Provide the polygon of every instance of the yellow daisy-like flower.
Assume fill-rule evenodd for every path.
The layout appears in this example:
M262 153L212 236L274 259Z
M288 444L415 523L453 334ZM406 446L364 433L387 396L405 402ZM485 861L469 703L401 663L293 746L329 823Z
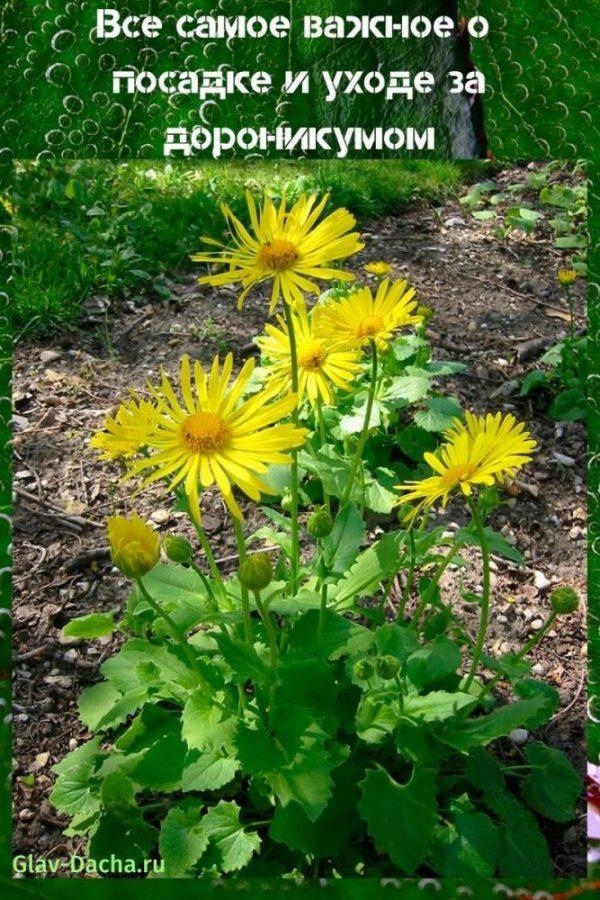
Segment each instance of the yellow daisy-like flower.
M134 578L141 577L152 569L158 562L160 554L160 542L159 537L153 529L137 514L129 518L118 516L108 517L107 522L107 528L112 560L115 566L128 578Z
M569 286L575 282L577 278L577 272L573 269L562 269L558 271L557 276L558 280L562 286Z
M364 247L357 232L352 232L357 220L344 208L338 209L318 222L329 198L325 195L318 204L316 195L303 195L288 211L284 198L277 208L268 196L258 211L251 195L247 191L246 195L251 226L249 231L225 204L221 208L227 222L233 244L229 246L209 238L202 240L220 249L193 254L190 259L200 262L225 264L229 270L197 279L199 283L215 285L241 283L243 289L237 306L242 306L247 294L252 287L266 281L272 281L270 312L274 310L281 295L289 305L301 305L304 301L304 293L318 293L318 285L311 279L330 280L352 280L354 275L326 265L348 257Z
M418 303L415 299L415 290L404 280L398 280L391 284L388 278L380 282L374 298L370 288L363 288L338 301L332 301L314 308L315 326L316 334L325 339L344 342L350 346L361 347L374 340L379 350L384 350L396 331L402 327L421 323L423 317L416 313Z
M232 380L233 356L228 354L221 368L218 356L214 358L210 372L206 373L199 361L192 370L189 357L185 356L181 360L180 401L166 374L158 386L148 386L157 402L149 410L150 425L144 443L148 456L129 463L128 477L144 474L143 486L162 479L169 479L169 490L182 483L189 499L192 515L200 519L198 487L218 486L231 513L241 520L242 514L232 492L235 485L257 502L262 494L275 493L259 476L273 463L286 464L292 462L286 451L301 446L308 431L291 424L277 424L296 407L297 397L293 393L275 402L273 390L263 390L244 400L240 400L254 369L254 360L248 360L237 377Z
M364 265L363 268L366 273L373 275L379 278L382 278L390 274L392 270L392 265L384 261L373 261Z
M431 506L440 501L445 508L451 492L458 488L467 496L471 495L473 486L480 485L490 486L496 481L502 484L505 477L512 475L531 460L531 454L537 445L523 423L518 423L514 416L502 414L479 416L466 412L466 425L456 418L452 428L445 433L446 441L436 453L424 453L424 459L436 474L419 481L412 481L397 487L403 494L401 502L420 501L410 517L416 515L423 506Z
M360 367L360 350L345 349L337 343L315 336L312 317L304 308L291 314L296 342L298 370L298 395L300 403L306 396L313 405L319 400L328 405L334 403L333 384L344 390L349 390L350 384ZM278 316L279 328L269 323L265 327L266 335L259 338L257 342L263 354L268 358L267 381L274 391L281 393L291 390L292 380L291 352L288 327L283 317Z
M114 416L108 416L104 423L103 429L95 434L90 440L90 446L95 449L101 451L100 459L108 459L129 458L135 455L146 443L147 436L152 427L149 412L151 408L150 404L133 396L131 399L122 403Z

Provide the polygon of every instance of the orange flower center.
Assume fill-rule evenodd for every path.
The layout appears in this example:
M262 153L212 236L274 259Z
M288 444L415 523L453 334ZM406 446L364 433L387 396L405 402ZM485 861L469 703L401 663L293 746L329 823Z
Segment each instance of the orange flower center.
M373 315L365 317L359 324L357 334L358 337L366 337L370 338L375 336L385 330L384 321L380 316Z
M296 246L292 243L284 239L276 239L263 245L258 252L258 262L264 269L269 270L283 271L291 268L298 259L299 255Z
M230 437L230 431L226 422L216 414L209 412L198 412L189 416L183 423L180 430L181 441L186 449L195 453L205 454L223 449L228 444Z
M321 341L313 341L300 347L298 351L298 366L302 369L310 371L315 371L321 368L327 357L327 350Z
M477 466L470 463L463 463L449 468L445 474L441 478L441 483L446 487L451 487L461 482L469 479L477 470Z

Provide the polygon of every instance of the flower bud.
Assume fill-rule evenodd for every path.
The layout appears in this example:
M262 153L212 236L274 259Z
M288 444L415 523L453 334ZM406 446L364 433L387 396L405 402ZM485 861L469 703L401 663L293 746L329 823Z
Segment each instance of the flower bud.
M562 269L558 271L557 276L559 283L564 286L568 286L574 283L577 278L577 274L575 270L571 268L572 269Z
M243 560L238 569L238 578L242 586L252 591L261 591L269 585L273 577L273 571L271 562L267 553L259 553L250 555Z
M420 304L416 309L415 314L421 316L424 322L429 321L433 317L434 313L432 309L425 305Z
M368 680L374 675L374 668L371 662L368 659L364 658L355 663L353 669L354 676L361 680Z
M579 605L579 599L576 591L571 587L566 586L555 589L551 594L550 599L551 605L554 612L559 615L567 615L576 611Z
M323 538L328 536L333 530L333 521L331 516L324 507L316 507L310 515L307 521L307 530L310 535L315 538Z
M169 560L176 563L184 564L192 562L192 548L190 543L185 537L177 535L168 535L164 541L164 549Z
M160 554L160 542L158 534L138 516L136 515L129 518L118 516L109 517L107 521L108 535L112 560L115 566L127 577L133 579L140 577L148 572L157 564Z
M281 501L281 506L283 510L287 511L291 511L292 507L292 497L291 492L288 491L283 494Z
M379 677L385 680L391 680L396 676L400 668L399 660L395 657L390 655L387 655L376 659L376 671Z

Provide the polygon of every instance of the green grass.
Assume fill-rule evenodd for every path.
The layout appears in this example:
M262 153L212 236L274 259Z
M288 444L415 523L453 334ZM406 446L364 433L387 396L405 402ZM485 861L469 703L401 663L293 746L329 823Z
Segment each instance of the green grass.
M52 334L76 323L84 300L93 292L144 299L154 296L169 297L162 275L190 268L189 254L200 247L200 236L223 236L223 219L218 206L224 201L245 218L244 192L284 194L292 201L304 190L331 194L330 207L345 205L355 213L360 225L372 217L392 213L417 200L439 202L482 174L482 162L374 161L317 162L172 164L89 162L80 161L71 163L25 163L18 166L9 200L14 208L13 274L11 288L12 327L17 335L38 336Z

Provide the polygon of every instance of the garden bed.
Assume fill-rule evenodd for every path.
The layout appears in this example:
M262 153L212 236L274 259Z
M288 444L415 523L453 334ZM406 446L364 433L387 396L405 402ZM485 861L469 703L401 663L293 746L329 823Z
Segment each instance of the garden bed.
M77 852L79 841L65 842L62 820L47 801L54 780L50 768L87 735L77 716L76 701L82 687L98 680L98 665L114 651L116 638L83 643L61 637L61 628L74 617L93 611L118 609L125 594L124 581L107 560L104 516L133 508L130 499L88 448L88 438L132 385L139 388L162 367L173 376L184 352L208 365L216 352L233 351L237 363L256 351L250 337L262 328L267 312L266 300L255 292L246 302L243 315L236 311L236 290L198 286L192 274L169 280L172 300L144 305L113 300L106 315L106 297L91 297L80 329L46 342L23 341L15 358L16 425L14 478L16 491L15 654L15 852L43 856L65 855L65 844ZM515 233L508 242L499 242L489 222L474 220L454 200L436 208L423 205L397 215L371 221L362 228L366 248L349 262L354 271L371 259L385 259L393 264L393 277L406 277L417 289L419 301L435 311L427 332L438 358L465 362L468 373L452 378L451 391L469 410L508 410L527 423L540 448L514 496L493 513L492 525L525 553L525 570L498 558L493 564L494 600L488 647L497 654L518 649L538 628L547 615L550 586L568 584L585 594L585 428L579 423L553 423L534 399L520 398L516 382L531 366L533 358L566 331L566 305L555 275L562 257L545 238ZM535 672L560 690L560 708L541 735L548 744L564 750L580 773L585 765L585 637L582 612L560 621L534 653ZM586 871L583 811L569 827L550 825L547 832L558 876L581 876ZM204 525L218 558L233 571L237 563L235 539L221 498L214 492L204 505ZM157 490L152 520L162 533L188 533L183 514L171 512L170 501ZM446 597L464 608L467 623L472 612L457 590L457 572L445 573ZM465 515L451 505L439 519L449 529L464 524ZM478 554L465 551L475 561L462 591L478 590ZM584 316L584 281L575 287L577 315ZM370 536L389 526L386 517L372 517ZM249 520L260 524L260 513L248 502ZM504 741L501 752L510 758L511 742ZM515 173L500 174L508 182Z

